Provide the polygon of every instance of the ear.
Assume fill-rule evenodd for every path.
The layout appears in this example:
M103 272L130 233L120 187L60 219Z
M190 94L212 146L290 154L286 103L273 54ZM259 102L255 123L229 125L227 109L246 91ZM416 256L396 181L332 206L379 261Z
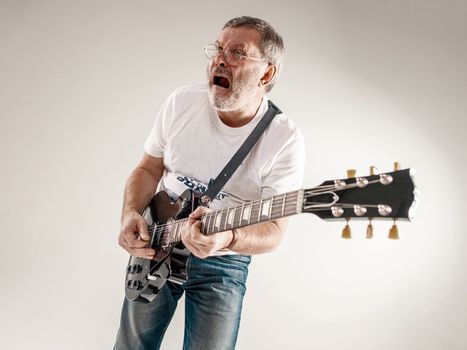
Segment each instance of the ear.
M260 87L264 87L275 79L277 72L277 66L273 64L269 64L267 68L260 81Z

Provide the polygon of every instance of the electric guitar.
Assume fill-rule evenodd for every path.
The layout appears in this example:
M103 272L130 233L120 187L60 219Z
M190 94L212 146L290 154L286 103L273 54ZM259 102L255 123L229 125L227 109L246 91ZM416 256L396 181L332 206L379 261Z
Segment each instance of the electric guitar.
M241 227L302 213L312 213L325 220L345 220L367 218L370 222L367 234L372 235L371 219L409 220L413 218L419 194L413 182L414 169L406 169L382 174L326 181L314 188L304 189L240 204L232 207L217 210L204 214L201 218L201 232L206 235ZM152 260L131 256L126 270L125 291L127 299L146 303L153 300L167 280L182 285L187 279L186 262L190 253L181 242L180 234L189 214L199 205L199 195L188 189L176 200L172 201L166 192L161 191L154 196L143 214L147 222L151 239L149 246L156 250L156 255ZM390 233L390 238L398 238L395 224ZM350 232L347 225L343 232L343 238L349 238Z

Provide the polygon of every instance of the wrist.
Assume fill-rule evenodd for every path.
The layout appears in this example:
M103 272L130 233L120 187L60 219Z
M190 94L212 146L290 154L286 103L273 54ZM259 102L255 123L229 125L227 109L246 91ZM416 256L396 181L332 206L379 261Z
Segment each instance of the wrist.
M237 241L238 234L236 229L232 229L231 231L232 233L232 237L229 243L226 247L226 249L231 250L232 250L235 245Z
M136 214L137 215L139 215L138 211L136 209L132 208L125 208L122 210L121 219L122 223L125 219Z

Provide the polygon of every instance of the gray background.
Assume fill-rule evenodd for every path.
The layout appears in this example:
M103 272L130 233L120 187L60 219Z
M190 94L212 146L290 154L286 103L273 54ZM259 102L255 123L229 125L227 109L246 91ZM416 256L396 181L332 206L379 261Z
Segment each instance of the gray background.
M465 1L418 0L408 1L207 1L203 2L121 1L0 1L0 151L2 166L0 185L1 242L0 247L0 349L109 349L117 332L127 254L116 245L124 181L143 153L142 147L156 112L167 95L178 86L205 81L206 60L201 47L215 40L224 21L243 14L266 18L284 36L287 52L283 75L270 96L299 124L307 143L306 187L316 186L326 179L343 177L347 168L357 168L360 175L367 175L369 165L376 165L382 171L391 170L393 161L416 168L422 201L414 223L400 223L401 241L390 241L386 238L391 222L375 223L375 240L364 239L366 222L352 223L354 239L346 242L339 237L344 223L328 223L306 214L292 218L284 242L275 253L254 257L238 344L238 349L465 349L467 345L466 325L467 303L465 194L466 190L465 139L467 34ZM164 340L164 349L181 348L183 321L182 304Z

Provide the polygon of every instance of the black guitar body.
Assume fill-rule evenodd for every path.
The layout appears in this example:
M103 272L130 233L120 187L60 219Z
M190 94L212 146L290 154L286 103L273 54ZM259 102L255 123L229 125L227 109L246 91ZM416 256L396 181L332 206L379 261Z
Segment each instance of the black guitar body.
M125 290L126 298L130 300L146 303L151 302L156 296L167 280L178 284L182 284L187 280L186 263L190 253L181 242L174 245L168 244L170 232L167 231L170 225L164 225L172 221L186 218L198 205L199 196L194 195L192 191L188 189L173 203L167 193L163 191L159 192L154 196L149 205L142 214L148 224L149 232L151 236L150 247L156 250L156 255L153 260L131 256L128 263L125 282Z

